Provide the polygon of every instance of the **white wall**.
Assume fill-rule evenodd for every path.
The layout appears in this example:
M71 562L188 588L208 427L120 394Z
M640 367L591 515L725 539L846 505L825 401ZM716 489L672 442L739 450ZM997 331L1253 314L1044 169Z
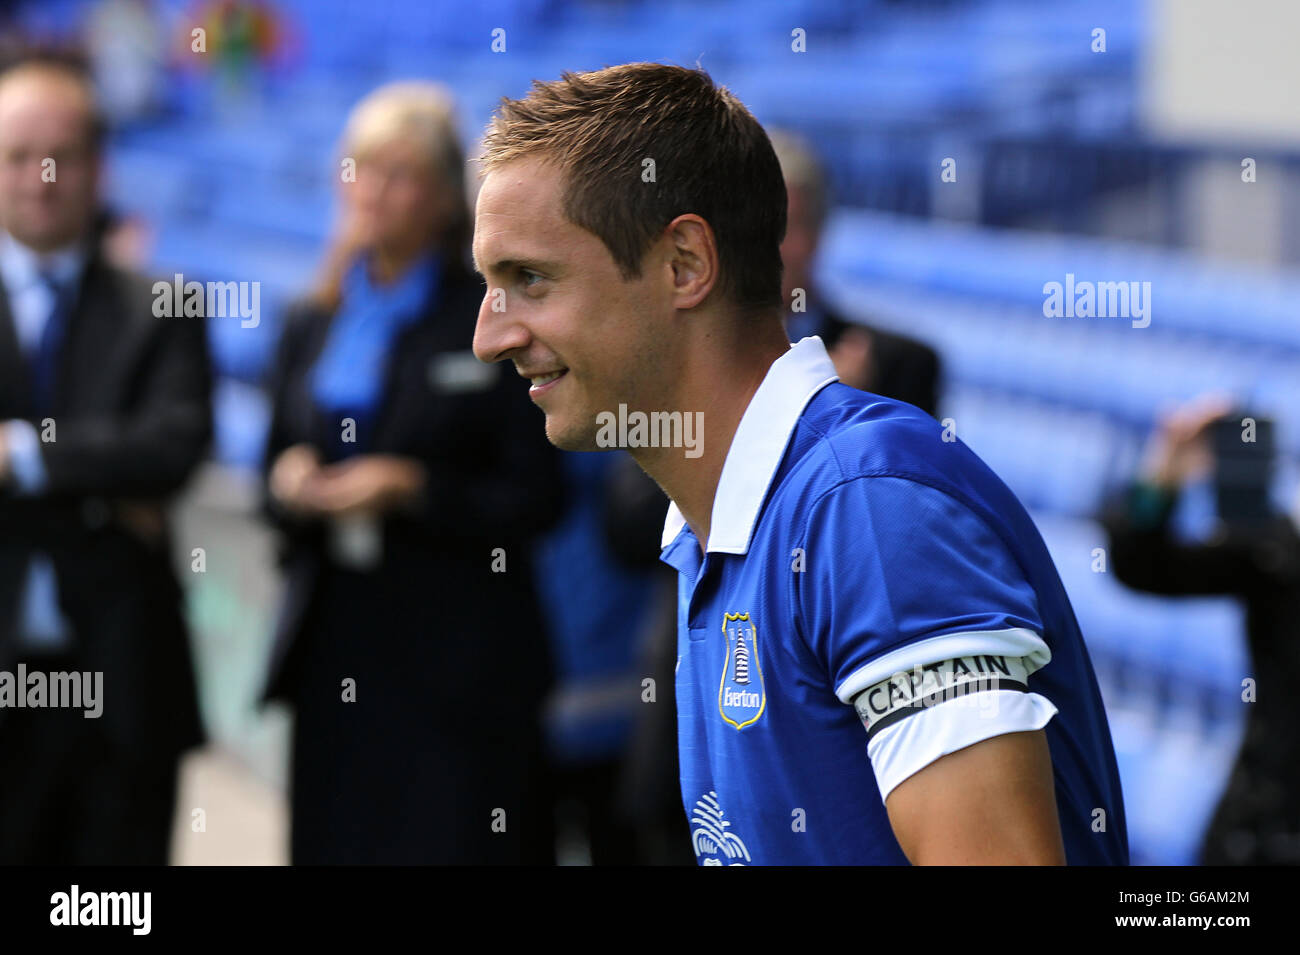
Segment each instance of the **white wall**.
M1149 131L1158 136L1281 146L1300 146L1300 3L1295 0L1147 0L1150 19L1140 81L1142 112Z

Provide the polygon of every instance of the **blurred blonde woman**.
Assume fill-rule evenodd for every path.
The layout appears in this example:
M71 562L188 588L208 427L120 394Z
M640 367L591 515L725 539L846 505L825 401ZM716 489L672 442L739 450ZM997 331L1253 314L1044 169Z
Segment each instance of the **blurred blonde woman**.
M450 96L435 83L409 82L380 87L355 107L345 127L339 160L341 215L316 291L288 314L272 380L273 414L265 457L267 512L281 533L286 588L264 698L285 700L293 706L291 855L294 863L543 863L554 860L542 775L537 708L550 680L545 631L532 586L530 540L558 517L561 485L556 460L523 382L508 365L482 366L469 351L484 287L466 265L469 231L463 156Z

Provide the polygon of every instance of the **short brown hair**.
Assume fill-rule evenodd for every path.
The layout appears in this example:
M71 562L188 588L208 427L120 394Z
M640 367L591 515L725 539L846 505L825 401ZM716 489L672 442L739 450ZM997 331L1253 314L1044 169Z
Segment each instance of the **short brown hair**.
M720 263L720 285L736 305L745 312L781 306L781 244L786 226L786 192L779 162L761 125L730 91L716 85L704 70L650 63L633 63L585 73L564 73L558 81L536 81L526 97L515 100L504 98L485 135L482 172L524 156L541 156L558 164L565 175L564 213L569 220L603 240L625 279L638 278L643 255L675 217L692 212L703 217L714 231ZM654 159L654 181L643 181L645 159Z

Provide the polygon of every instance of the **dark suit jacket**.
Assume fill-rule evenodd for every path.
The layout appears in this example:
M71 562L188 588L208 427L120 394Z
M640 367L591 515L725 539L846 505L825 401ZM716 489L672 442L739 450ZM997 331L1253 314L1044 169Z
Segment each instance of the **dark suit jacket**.
M94 259L87 265L60 349L53 409L54 440L40 445L49 487L38 497L20 497L0 489L0 669L11 669L18 658L14 626L32 551L49 554L56 572L62 610L74 629L78 667L104 673L102 723L112 740L136 752L164 756L203 742L188 633L182 617L182 595L171 563L170 532L153 541L128 529L114 510L120 500L162 505L185 481L202 456L211 433L210 376L204 319L154 317L152 284ZM0 295L0 420L28 419L41 431L32 406L33 390L5 293Z
M864 328L872 338L871 351L872 375L869 391L909 403L933 415L937 414L941 369L939 357L934 349L915 339L847 320L835 312L825 310L825 318L820 336L829 350L849 327Z
M548 641L534 587L530 550L532 540L559 517L564 493L557 454L545 436L543 415L527 396L528 385L508 362L484 366L469 349L485 287L463 268L446 266L437 296L421 319L400 334L391 351L383 400L366 451L418 458L430 476L420 513L387 515L382 522L383 555L376 574L410 619L403 624L411 642L428 652L417 666L427 667L438 698L450 707L471 706L478 722L488 714L529 716L550 681ZM273 376L273 414L265 461L267 473L282 450L299 442L313 445L326 456L340 422L321 423L311 396L310 376L326 342L333 315L305 303L288 315ZM329 570L326 528L322 521L297 519L279 510L267 494L267 513L282 532L281 560L286 574L286 595L274 638L265 698L294 698L295 656L304 649L321 585ZM357 653L368 653L374 614L360 596L345 609L357 633ZM497 547L505 551L506 573L492 572L492 554Z

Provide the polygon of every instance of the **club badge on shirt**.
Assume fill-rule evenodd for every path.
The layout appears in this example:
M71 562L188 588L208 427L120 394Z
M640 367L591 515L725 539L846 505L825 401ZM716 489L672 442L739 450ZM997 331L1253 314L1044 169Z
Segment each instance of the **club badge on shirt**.
M724 613L723 631L727 641L727 649L719 693L719 710L724 721L739 730L755 723L765 710L766 697L758 650L756 625L747 613Z

